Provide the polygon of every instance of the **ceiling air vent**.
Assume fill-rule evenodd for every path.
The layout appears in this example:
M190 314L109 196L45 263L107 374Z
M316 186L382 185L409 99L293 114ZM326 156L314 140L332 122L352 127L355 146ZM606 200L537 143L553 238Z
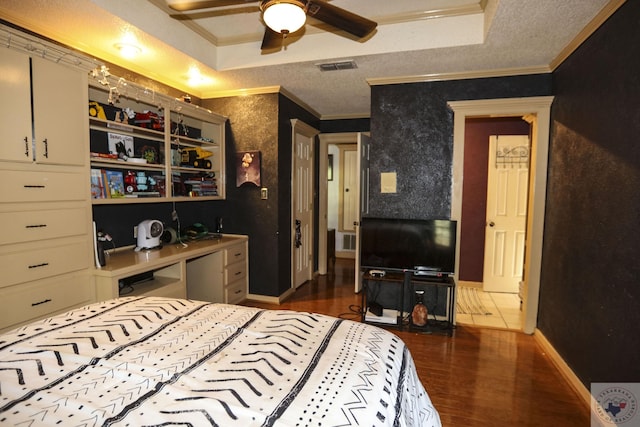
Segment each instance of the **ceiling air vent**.
M344 61L328 63L317 64L318 68L322 71L334 71L343 70L356 69L357 67L356 63L352 60L347 60L349 61Z

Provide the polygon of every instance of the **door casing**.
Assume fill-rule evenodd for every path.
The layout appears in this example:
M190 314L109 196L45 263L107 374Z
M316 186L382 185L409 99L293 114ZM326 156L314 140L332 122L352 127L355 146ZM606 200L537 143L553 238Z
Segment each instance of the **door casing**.
M456 265L454 279L458 282L460 251L460 228L461 222L465 132L465 124L467 117L499 117L528 116L532 119L531 158L526 239L522 318L523 332L533 334L536 328L539 298L546 195L550 121L550 112L553 96L493 99L466 101L451 101L447 103L454 113L452 201L451 218L458 221L456 256Z

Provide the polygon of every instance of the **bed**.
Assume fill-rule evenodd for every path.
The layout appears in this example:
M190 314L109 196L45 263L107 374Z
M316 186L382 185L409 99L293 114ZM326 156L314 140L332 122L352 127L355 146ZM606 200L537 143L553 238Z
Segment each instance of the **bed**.
M417 376L412 357L402 341L392 333L373 326L317 314L280 310L265 310L241 306L156 297L125 297L87 306L13 330L0 336L0 425L125 426L372 426L440 426L439 416Z

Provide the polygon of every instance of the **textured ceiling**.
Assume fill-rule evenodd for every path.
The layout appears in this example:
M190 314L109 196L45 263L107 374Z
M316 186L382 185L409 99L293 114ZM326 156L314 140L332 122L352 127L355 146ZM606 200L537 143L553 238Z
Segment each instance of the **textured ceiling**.
M1 0L0 18L68 45L100 59L120 65L201 98L267 91L280 86L323 118L368 116L370 108L370 84L541 72L551 71L554 63L594 19L615 10L624 0L332 0L333 4L379 22L376 32L363 42L310 19L301 37L290 37L285 50L261 55L260 46L264 29L255 1L232 11L218 9L180 15L168 8L165 0ZM121 58L113 45L126 33L132 34L142 49L141 55L132 61ZM353 59L358 67L351 70L320 72L317 63ZM189 82L189 69L197 68L202 76L196 83Z

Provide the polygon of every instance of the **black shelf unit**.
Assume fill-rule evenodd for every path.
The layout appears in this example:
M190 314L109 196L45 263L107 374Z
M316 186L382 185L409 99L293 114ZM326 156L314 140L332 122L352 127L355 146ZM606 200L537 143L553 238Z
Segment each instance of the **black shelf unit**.
M456 289L455 280L451 277L436 277L416 275L413 270L402 270L381 268L380 271L384 271L384 276L377 276L371 275L371 269L364 270L362 275L363 287L361 297L362 308L361 313L361 321L379 326L397 328L401 330L407 327L409 331L418 332L427 334L442 333L452 336L454 328L455 293ZM411 308L415 303L414 296L416 287L435 287L446 291L446 316L445 320L434 319L431 313L426 326L417 326L412 323L410 312L405 316L404 304L405 300L405 291L409 290ZM376 321L376 316L370 316L367 320L368 300L368 292L371 282L378 282L382 284L394 285L400 288L399 296L396 300L395 307L389 307L398 312L395 323Z

